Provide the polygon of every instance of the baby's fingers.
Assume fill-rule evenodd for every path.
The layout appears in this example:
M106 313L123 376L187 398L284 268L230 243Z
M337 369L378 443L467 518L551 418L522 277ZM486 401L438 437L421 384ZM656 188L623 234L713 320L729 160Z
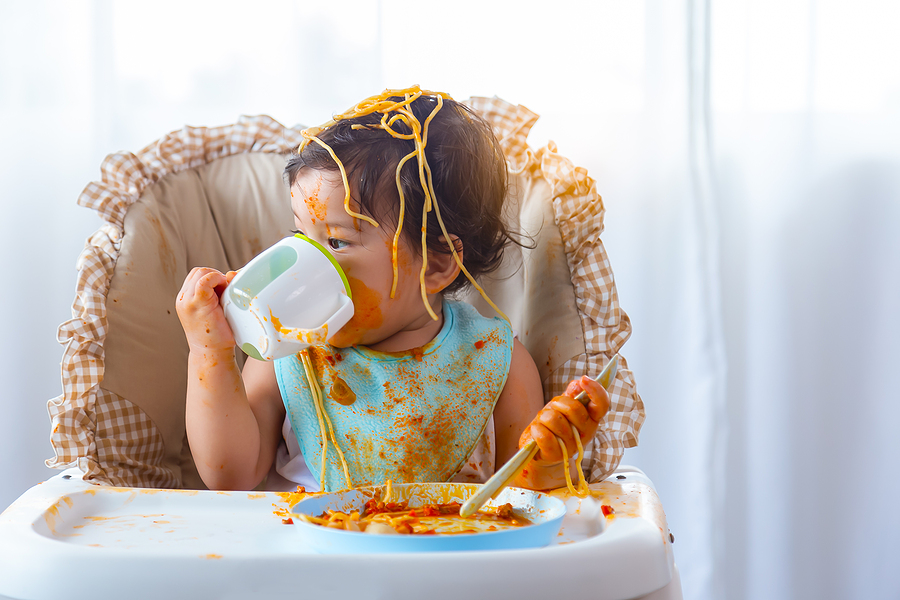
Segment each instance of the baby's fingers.
M188 275L176 300L176 309L181 319L190 315L199 316L215 309L219 304L219 298L217 290L227 285L226 276L214 269L199 267L192 270Z
M185 278L180 292L178 298L180 300L186 300L193 296L199 281L206 275L216 270L206 267L194 267Z
M227 285L228 282L225 275L218 271L212 270L199 279L196 289L196 293L202 300L209 300L214 296L217 298Z
M550 463L557 463L563 461L563 456L559 444L557 436L543 424L535 420L530 426L528 430L530 436L537 444L539 451L534 459Z
M569 450L573 450L577 447L571 424L585 423L588 419L587 411L580 403L570 398L556 398L543 408L537 417L537 421L544 426L563 442Z
M192 295L194 299L204 304L210 301L214 297L218 298L219 290L224 288L228 282L226 276L217 270L208 268L198 268L191 273L185 283L185 286Z
M588 412L593 420L599 422L606 415L609 410L610 404L609 394L600 383L584 375L579 382L591 401L586 406Z
M589 401L584 404L591 419L598 422L605 416L609 409L609 396L607 391L596 381L586 376L582 376L580 379L574 380L568 385L565 395L574 398L582 391L587 394Z

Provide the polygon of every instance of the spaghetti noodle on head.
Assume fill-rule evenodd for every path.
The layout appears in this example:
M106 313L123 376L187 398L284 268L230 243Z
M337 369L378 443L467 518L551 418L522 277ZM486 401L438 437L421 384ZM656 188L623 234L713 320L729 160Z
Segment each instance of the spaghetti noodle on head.
M399 245L421 253L420 289L424 306L433 320L438 318L428 301L425 278L429 254L451 254L461 272L442 292L452 294L471 284L501 316L508 319L476 282L479 276L499 268L505 246L512 242L524 246L505 223L502 213L508 185L508 166L499 143L487 122L445 93L427 91L415 86L404 89L391 89L365 99L321 125L302 131L303 141L289 159L284 172L287 183L291 187L306 168L339 176L344 188L344 210L358 221L359 226L385 227L392 235L393 280L390 295L394 299L398 278ZM327 445L333 445L344 470L345 486L352 486L346 463L320 399L315 403L323 442L321 476L324 480ZM576 490L564 461L567 488L574 495L584 496L590 493L581 469ZM312 365L305 363L311 387L316 387ZM576 430L579 463L584 451ZM386 495L391 496L391 484L387 481ZM564 457L568 458L565 446L560 442Z
M460 274L444 291L451 294L471 284L502 314L476 282L478 276L498 268L506 244L517 241L504 222L502 212L507 190L507 166L502 150L488 123L445 93L426 91L416 87L386 91L366 99L322 125L303 131L304 140L289 160L284 173L290 186L304 168L338 173L345 187L345 211L372 226L383 226L393 233L394 287L399 244L404 244L423 255L423 265L420 277L423 299L427 296L423 280L429 253L452 254L460 269ZM433 318L437 318L428 303L424 304Z

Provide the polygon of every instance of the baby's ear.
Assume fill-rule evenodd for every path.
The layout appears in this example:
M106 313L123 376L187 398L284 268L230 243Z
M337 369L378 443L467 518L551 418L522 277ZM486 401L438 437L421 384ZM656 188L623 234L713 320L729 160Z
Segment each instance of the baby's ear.
M429 250L428 255L428 262L425 275L425 288L428 295L441 292L454 281L460 272L460 267L452 253L446 252L437 252ZM457 236L451 234L450 237L460 261L463 259L463 243ZM446 244L446 237L440 236L440 241Z

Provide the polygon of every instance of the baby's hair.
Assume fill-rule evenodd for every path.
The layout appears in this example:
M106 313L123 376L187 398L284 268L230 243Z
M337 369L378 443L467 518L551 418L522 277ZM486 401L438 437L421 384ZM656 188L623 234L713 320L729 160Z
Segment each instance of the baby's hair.
M287 184L293 185L303 168L340 172L347 188L345 207L348 212L377 226L381 223L400 223L395 233L395 258L397 240L401 237L414 248L420 243L433 252L456 255L444 234L458 236L462 251L461 274L444 290L449 293L459 291L470 283L485 295L474 279L499 267L505 247L511 242L519 243L504 221L502 212L508 184L507 166L502 150L488 123L464 105L443 94L422 91L415 87L404 90L386 90L383 94L365 100L346 113L336 116L328 124L304 131L306 140L288 160L285 170ZM356 214L348 207L351 192L361 212ZM428 211L434 211L436 218L429 218Z

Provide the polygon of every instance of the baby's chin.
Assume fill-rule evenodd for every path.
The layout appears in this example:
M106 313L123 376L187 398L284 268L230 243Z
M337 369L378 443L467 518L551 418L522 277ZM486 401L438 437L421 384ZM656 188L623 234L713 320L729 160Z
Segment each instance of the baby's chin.
M385 339L380 335L378 331L368 330L361 331L355 329L350 331L340 330L327 342L336 348L344 349L356 346L361 346L370 347L375 346Z
M339 349L345 349L359 344L355 344L346 342L332 338L327 342L332 346Z
M341 349L344 349L359 345L365 345L363 332L355 331L356 330L346 331L346 327L337 332L337 333L328 340L328 343L334 347Z
M381 321L379 312L378 320L362 318L359 314L356 315L333 335L328 339L328 343L337 348L348 348L354 346L371 346L377 344L386 337L384 323Z

